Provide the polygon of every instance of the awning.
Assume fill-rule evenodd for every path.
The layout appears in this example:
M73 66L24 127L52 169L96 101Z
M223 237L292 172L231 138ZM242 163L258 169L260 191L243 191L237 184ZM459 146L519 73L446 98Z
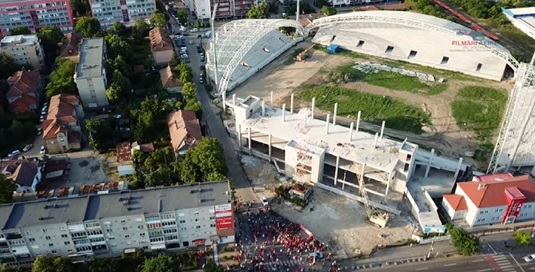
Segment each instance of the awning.
M205 243L206 239L197 239L193 241L194 244L198 246L201 245L205 245Z

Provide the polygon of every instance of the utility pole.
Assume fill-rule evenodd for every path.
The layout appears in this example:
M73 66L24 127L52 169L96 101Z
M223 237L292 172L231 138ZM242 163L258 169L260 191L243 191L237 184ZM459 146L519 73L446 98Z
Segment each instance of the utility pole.
M211 24L211 28L212 42L211 40L212 46L212 52L214 60L214 90L217 94L218 82L218 65L217 58L216 41L215 22L216 12L218 7L218 3L215 3L215 4L212 11Z
M300 10L300 0L297 0L296 11L296 21L299 22Z

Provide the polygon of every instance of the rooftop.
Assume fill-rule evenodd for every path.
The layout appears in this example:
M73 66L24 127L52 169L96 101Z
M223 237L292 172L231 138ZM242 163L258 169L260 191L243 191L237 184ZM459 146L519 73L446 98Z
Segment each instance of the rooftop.
M38 41L38 39L36 35L16 35L14 36L5 36L0 42L2 46L7 45L31 45Z
M219 182L200 183L175 187L168 187L92 195L88 196L61 198L19 203L0 206L0 223L4 230L45 224L64 223L77 223L87 220L132 215L145 214L207 206L231 203L230 188L227 180Z
M152 51L158 51L173 50L173 47L174 48L172 39L170 38L170 34L164 29L157 27L149 31L149 38L151 46Z
M77 56L79 53L79 45L80 41L84 38L82 36L74 32L70 32L65 35L62 41L62 44L60 48L60 52L59 56L62 57L68 57Z
M531 17L535 16L535 7L526 7L524 8L520 8L506 9L502 9L502 11L508 15L512 15L515 18L527 16L531 16Z
M443 196L450 205L455 211L461 211L469 209L463 196L454 194L449 194Z
M523 175L525 176L511 177L507 179L483 181L480 182L476 181L458 183L458 186L464 191L466 195L474 204L477 208L486 208L498 206L507 205L508 203L506 196L506 191L511 192L516 192L518 190L525 196L526 200L525 202L535 202L535 183L530 179L529 175ZM515 187L516 189L510 189Z
M196 116L194 111L184 110L179 110L173 112L169 114L167 118L167 122L171 140L172 145L175 152L181 149L186 146L189 147L195 146L197 141L198 141L202 138L202 134L200 125L199 121Z
M104 51L104 38L91 38L89 39L82 39L82 42L80 43L79 52L80 56L79 58L79 62L76 66L76 78L90 78L102 76L103 65Z

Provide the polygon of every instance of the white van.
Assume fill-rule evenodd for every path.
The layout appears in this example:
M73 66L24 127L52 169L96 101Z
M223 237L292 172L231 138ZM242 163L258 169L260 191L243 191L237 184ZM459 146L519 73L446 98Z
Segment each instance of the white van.
M269 201L265 196L261 196L260 199L263 205L263 206L267 206L269 205Z

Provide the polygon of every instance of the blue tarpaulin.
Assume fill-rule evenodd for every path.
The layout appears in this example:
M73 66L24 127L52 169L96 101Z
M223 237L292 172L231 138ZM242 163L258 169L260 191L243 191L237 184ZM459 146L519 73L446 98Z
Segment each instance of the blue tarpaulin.
M334 54L340 51L340 46L335 44L330 44L332 45L329 45L327 49L327 53L332 54Z

